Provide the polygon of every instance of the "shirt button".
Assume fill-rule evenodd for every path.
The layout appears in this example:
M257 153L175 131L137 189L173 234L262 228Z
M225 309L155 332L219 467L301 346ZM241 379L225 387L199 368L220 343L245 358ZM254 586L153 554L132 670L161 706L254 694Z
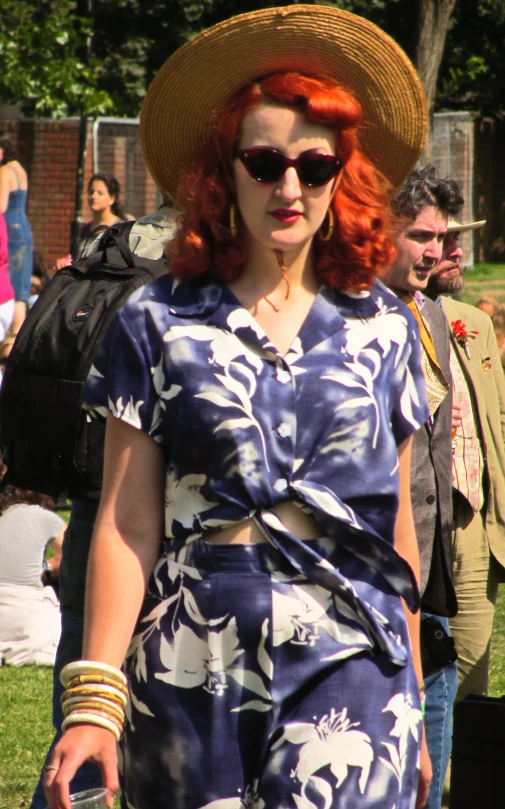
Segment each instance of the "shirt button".
M426 499L427 504L431 505L431 504L435 503L436 498L434 494L431 494L427 496Z
M279 492L281 492L285 491L288 487L288 481L285 479L279 479L275 481L274 485L274 489Z
M277 379L280 383L285 384L291 381L291 376L290 372L285 369L281 368L277 368Z
M279 425L276 429L280 437L283 438L290 437L292 433L292 429L290 425L284 422L280 424Z

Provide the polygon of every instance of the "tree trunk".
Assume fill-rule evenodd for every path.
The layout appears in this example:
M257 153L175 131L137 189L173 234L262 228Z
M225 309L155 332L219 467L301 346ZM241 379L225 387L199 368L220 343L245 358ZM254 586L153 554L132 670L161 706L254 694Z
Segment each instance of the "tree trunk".
M425 159L431 160L431 122L439 70L443 55L447 33L452 13L457 0L419 0L419 33L415 56L415 64L425 90L427 101L430 124L424 154Z

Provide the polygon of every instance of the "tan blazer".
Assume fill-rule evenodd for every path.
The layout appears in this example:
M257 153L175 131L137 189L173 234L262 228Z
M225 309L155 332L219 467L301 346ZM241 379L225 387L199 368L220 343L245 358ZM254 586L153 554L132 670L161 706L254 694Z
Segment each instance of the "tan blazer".
M442 296L442 306L450 325L452 346L457 353L471 394L476 404L475 416L480 429L484 459L485 525L491 551L501 565L505 566L505 380L492 323L488 315L477 308ZM451 323L459 319L465 324L467 331L478 331L477 335L468 337L469 359L466 355L464 348L454 339Z

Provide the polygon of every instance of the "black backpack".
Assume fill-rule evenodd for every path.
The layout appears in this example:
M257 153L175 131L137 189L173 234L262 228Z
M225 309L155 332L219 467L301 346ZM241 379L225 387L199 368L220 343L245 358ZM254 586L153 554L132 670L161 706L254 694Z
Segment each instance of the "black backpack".
M59 497L98 497L102 486L103 446L105 425L102 419L92 419L80 406L83 387L99 344L114 313L136 289L167 272L168 268L164 258L154 260L133 256L126 240L133 222L109 228L100 241L102 251L78 260L59 271L34 304L17 336L8 359L0 391L0 445L7 468L6 482L19 487Z

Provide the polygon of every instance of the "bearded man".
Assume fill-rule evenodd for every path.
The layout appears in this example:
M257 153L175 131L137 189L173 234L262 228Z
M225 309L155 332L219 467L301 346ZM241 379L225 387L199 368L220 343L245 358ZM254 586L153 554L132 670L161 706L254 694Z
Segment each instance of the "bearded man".
M453 580L459 607L458 615L450 618L450 626L458 654L458 700L469 694L487 694L490 642L498 584L505 580L505 380L492 323L488 315L478 309L447 296L456 295L464 288L460 264L463 254L458 239L461 232L483 226L484 221L463 224L449 220L441 259L431 274L425 294L440 303L450 325L451 341L450 361L455 401L460 407L461 422L453 439L453 551L454 559Z

